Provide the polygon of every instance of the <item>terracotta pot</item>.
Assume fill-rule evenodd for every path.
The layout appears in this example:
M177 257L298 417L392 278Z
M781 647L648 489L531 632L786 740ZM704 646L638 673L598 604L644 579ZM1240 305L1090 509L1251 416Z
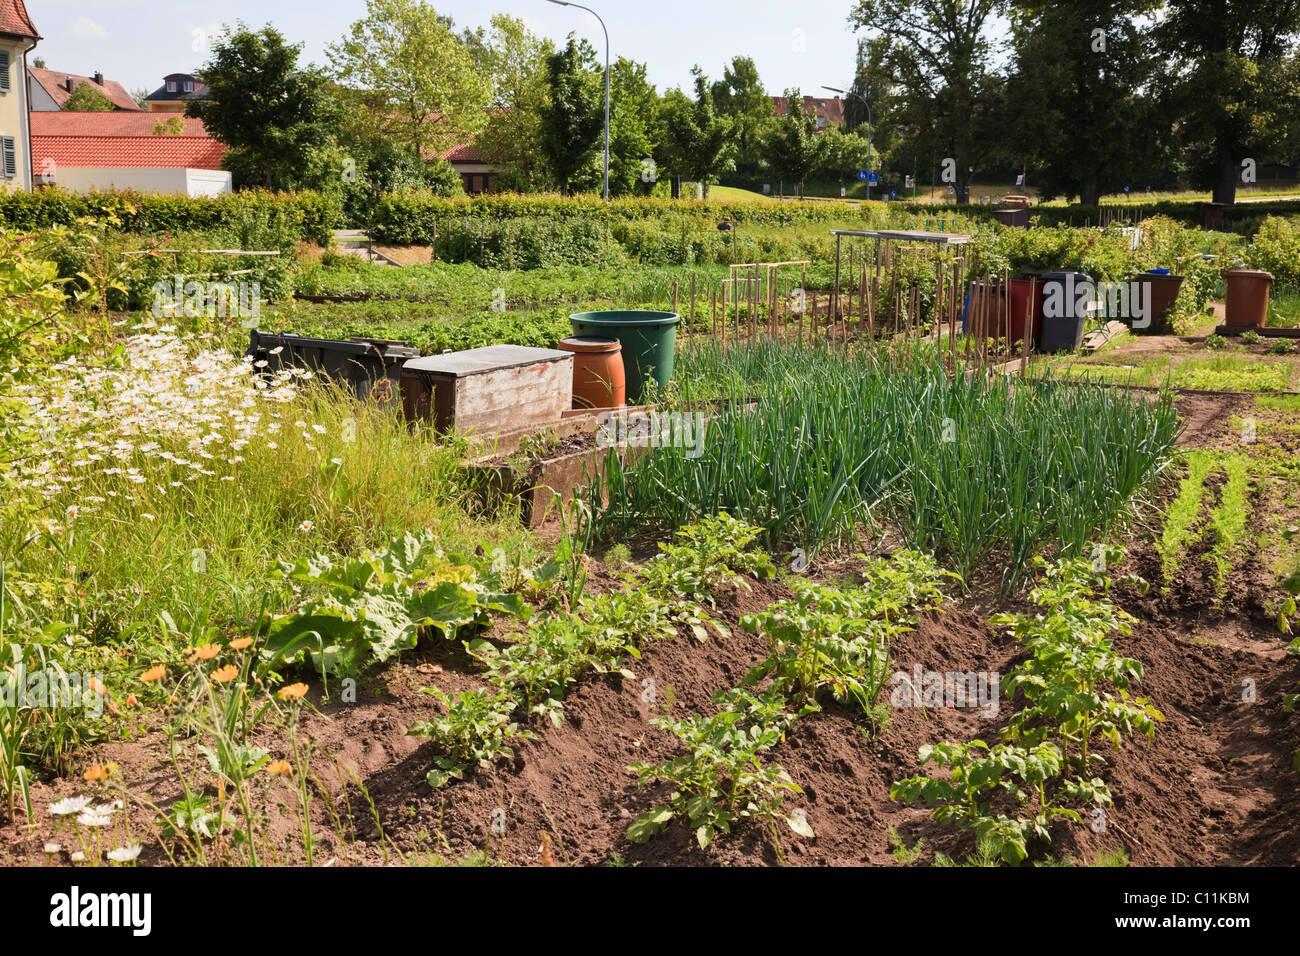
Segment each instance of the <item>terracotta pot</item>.
M1225 325L1236 328L1262 327L1266 324L1269 295L1274 276L1267 271L1242 269L1222 270L1221 275L1226 281L1227 287L1225 309Z
M561 340L558 344L559 349L574 353L573 376L573 408L602 408L626 405L626 383L621 344L618 339L595 336L572 336Z
M1132 282L1148 286L1148 290L1139 294L1150 303L1150 317L1149 324L1145 326L1132 325L1133 331L1150 334L1170 334L1173 330L1170 315L1178 296L1185 277L1173 275L1152 273L1143 273L1132 277Z

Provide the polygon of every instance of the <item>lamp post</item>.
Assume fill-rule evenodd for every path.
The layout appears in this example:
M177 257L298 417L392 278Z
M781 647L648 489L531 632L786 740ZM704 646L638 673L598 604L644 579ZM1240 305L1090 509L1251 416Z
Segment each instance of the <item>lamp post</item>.
M610 199L609 186L610 148L610 66L609 59L610 49L608 32L602 18L593 10L580 4L571 3L566 0L550 0L548 1L566 7L574 7L589 13L596 18L602 27L605 38L605 107L604 130L604 165L603 194L606 201Z
M840 89L827 86L821 86L825 90L846 96L854 96L863 103L867 110L867 123L868 127L867 136L868 154L874 166L874 159L871 148L871 135L872 123L871 110L869 102L859 94L851 90L847 91ZM866 184L867 192L866 199L870 202L870 191L871 185L869 177Z

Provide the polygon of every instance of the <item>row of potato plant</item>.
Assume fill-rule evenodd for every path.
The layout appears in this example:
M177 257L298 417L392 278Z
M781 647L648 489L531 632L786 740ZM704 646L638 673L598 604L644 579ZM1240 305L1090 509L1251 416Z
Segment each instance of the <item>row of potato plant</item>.
M778 763L764 761L762 754L783 741L789 728L802 717L820 710L819 698L827 691L840 704L858 706L879 726L876 701L888 678L890 640L913 624L922 611L938 607L944 598L940 583L948 576L928 555L901 550L889 559L868 559L857 587L835 587L808 581L794 583L795 598L772 603L762 613L745 615L740 624L747 631L765 636L770 654L746 674L741 687L715 693L716 714L682 719L656 718L651 722L676 736L688 748L685 754L657 764L632 764L642 788L659 780L673 787L666 800L637 817L626 831L629 841L643 843L680 817L691 828L701 849L739 822L754 819L766 825L780 859L779 821L784 821L798 836L815 836L802 810L783 811L783 796L803 792Z
M979 739L964 743L945 742L921 747L917 758L922 766L932 763L945 775L919 774L894 782L890 796L909 804L919 800L936 807L932 816L969 830L1002 861L1016 865L1028 857L1032 840L1050 844L1050 825L1058 819L1084 823L1082 808L1093 805L1092 821L1104 820L1104 808L1112 805L1112 794L1100 775L1108 761L1094 746L1102 740L1118 751L1125 735L1140 734L1150 740L1163 716L1146 698L1134 698L1129 691L1143 676L1141 664L1114 651L1112 634L1129 635L1135 619L1104 596L1111 579L1097 566L1110 567L1124 558L1122 548L1101 548L1091 561L1068 559L1050 563L1039 557L1034 561L1043 573L1029 597L1044 613L996 615L991 623L1006 628L1029 652L1028 658L1013 670L1004 687L1009 699L1019 693L1023 703L999 732L1002 742L991 744ZM993 806L999 792L1010 795L1011 815Z
M568 686L588 675L616 673L633 678L628 661L640 658L640 648L651 641L674 637L679 627L685 627L702 643L710 630L726 635L728 629L703 606L712 603L712 593L721 586L748 587L743 574L762 579L775 575L775 566L767 554L746 550L759 531L722 513L679 530L676 543L661 543L659 555L625 576L620 589L596 595L571 594L568 611L532 619L517 640L503 645L480 637L464 643L468 653L484 665L484 678L493 687L450 694L431 688L425 690L439 699L447 713L413 725L409 733L432 738L442 750L428 774L429 785L438 787L476 767L487 767L495 758L513 756L508 742L535 736L522 722L533 717L546 717L555 727L563 723L563 703Z

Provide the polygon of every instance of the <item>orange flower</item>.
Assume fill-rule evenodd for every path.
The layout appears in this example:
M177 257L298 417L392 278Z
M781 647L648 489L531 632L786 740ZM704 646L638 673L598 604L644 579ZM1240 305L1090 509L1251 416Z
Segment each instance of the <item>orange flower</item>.
M239 669L233 665L227 665L211 673L212 679L220 683L225 683L235 678L239 674Z
M241 638L229 642L229 647L235 651L242 651L252 645L253 641L251 638Z
M107 692L105 686L99 678L92 676L89 680L89 687L95 692L99 694L104 694Z
M159 664L143 672L140 679L145 682L150 682L160 680L166 673L164 664Z
M125 702L127 706L132 707L136 706L138 702L137 696L133 694L129 694L126 698Z
M215 657L220 651L220 647L214 643L207 643L196 648L195 655L199 660L209 660Z
M110 762L103 764L94 764L84 773L83 778L88 782L105 781L117 771L117 764Z
M266 766L266 771L270 774L276 775L281 774L288 774L292 773L292 768L287 760L280 759L273 761Z
M279 691L277 696L282 700L297 700L302 698L308 691L308 686L304 683L295 683L284 687Z

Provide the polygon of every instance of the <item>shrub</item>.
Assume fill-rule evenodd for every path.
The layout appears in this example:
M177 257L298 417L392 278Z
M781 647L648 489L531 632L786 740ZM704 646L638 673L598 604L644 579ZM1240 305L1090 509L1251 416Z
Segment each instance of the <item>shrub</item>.
M1250 267L1270 271L1278 283L1291 285L1300 284L1300 222L1295 218L1285 218L1270 216L1263 221L1246 254L1247 261Z
M89 217L99 221L117 220L124 231L147 234L230 231L236 238L261 239L263 230L324 245L330 243L332 230L341 223L341 211L337 200L312 191L275 193L258 190L246 190L212 198L116 191L81 194L55 189L0 194L0 223L20 230L59 225L74 226L78 219Z

